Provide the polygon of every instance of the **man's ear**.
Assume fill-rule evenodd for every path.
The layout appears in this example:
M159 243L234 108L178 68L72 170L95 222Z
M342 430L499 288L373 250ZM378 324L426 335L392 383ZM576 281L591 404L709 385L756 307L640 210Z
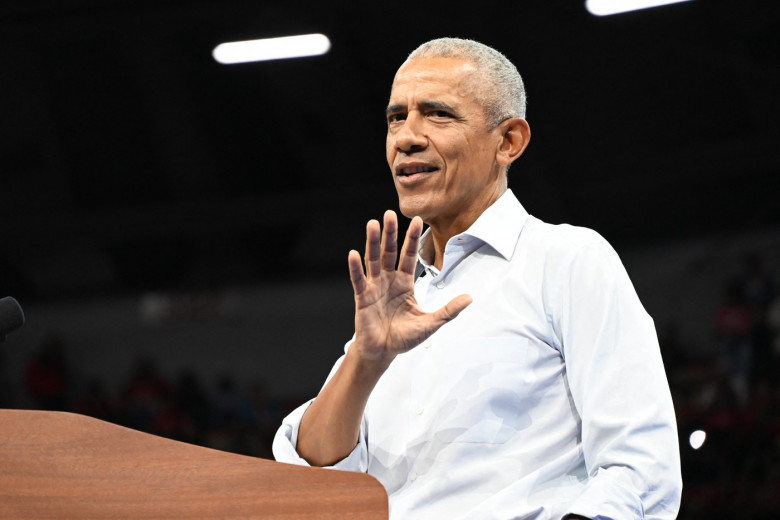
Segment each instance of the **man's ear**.
M508 166L521 155L527 146L531 136L530 127L524 119L519 117L514 117L503 121L499 126L502 136L502 140L497 151L496 160L501 166Z

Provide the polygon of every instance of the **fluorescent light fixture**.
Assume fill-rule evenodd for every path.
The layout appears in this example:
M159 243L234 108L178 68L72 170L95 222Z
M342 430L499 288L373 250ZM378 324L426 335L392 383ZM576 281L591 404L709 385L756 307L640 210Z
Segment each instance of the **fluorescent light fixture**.
M228 42L217 45L212 52L214 59L221 64L233 64L302 57L321 55L327 53L331 46L330 40L324 34L308 34L303 35L242 41Z
M586 0L585 5L587 10L592 14L596 16L604 16L632 11L665 5L689 1L691 0Z

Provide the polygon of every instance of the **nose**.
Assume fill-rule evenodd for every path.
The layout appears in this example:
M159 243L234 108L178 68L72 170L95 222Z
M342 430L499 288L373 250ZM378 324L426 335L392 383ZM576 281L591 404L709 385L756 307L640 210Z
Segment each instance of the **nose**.
M424 131L422 118L417 111L410 111L401 127L395 134L395 145L398 150L407 153L422 150L428 145L428 138Z

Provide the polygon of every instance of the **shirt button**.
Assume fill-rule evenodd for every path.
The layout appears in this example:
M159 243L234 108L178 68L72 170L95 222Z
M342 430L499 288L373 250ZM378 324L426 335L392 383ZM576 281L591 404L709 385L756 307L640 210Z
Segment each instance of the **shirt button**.
M411 481L415 481L416 480L418 476L415 472L411 473L409 477Z
M423 348L428 349L432 346L432 342L429 340L427 340L422 344Z
M418 415L422 415L424 411L424 408L422 407L418 407L416 410L416 414Z
M439 289L443 289L446 285L445 282L441 281L440 281L436 283L436 287Z

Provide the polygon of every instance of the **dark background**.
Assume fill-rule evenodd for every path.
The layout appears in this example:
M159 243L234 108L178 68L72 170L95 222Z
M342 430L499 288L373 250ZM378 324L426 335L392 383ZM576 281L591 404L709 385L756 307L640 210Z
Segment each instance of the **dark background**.
M337 2L29 0L0 6L2 140L0 144L0 263L4 290L24 297L43 298L165 287L184 287L343 271L344 247L318 241L317 263L294 253L310 234L313 220L328 234L348 237L359 246L364 221L397 204L383 155L384 109L395 70L412 48L433 36L452 35L478 39L503 51L518 67L527 83L532 141L527 153L512 171L511 185L531 213L551 222L570 222L595 228L616 244L776 225L780 219L776 174L780 162L779 41L778 20L761 1L702 0L604 18L588 15L581 1L517 2L500 6L448 3L423 8ZM211 59L212 47L223 41L294 34L323 31L333 42L332 52L322 57L225 67ZM53 254L69 264L59 278L43 275Z
M90 323L90 317L74 308L104 308L124 298L148 303L148 294L166 294L165 304L194 322L220 314L231 300L225 294L250 288L299 288L333 279L346 280L346 251L362 247L364 222L397 205L383 151L385 128L383 112L395 70L415 46L437 36L473 37L502 51L516 64L527 84L532 141L527 151L510 172L510 186L531 213L551 223L566 222L595 228L621 252L644 251L644 266L654 263L648 254L707 239L721 245L712 248L757 255L769 280L777 275L775 235L780 229L778 196L780 160L780 32L771 2L703 0L602 18L588 14L582 1L399 3L285 1L27 0L0 4L0 296L13 295L24 304L28 317L57 315L60 321ZM705 486L680 516L691 519L713 507L723 514L722 486L761 487L777 480L778 420L757 415L763 451L751 456L772 461L759 471L711 461L692 461L688 481ZM224 41L297 34L321 31L331 39L332 51L320 57L232 66L218 65L210 56L214 46ZM96 359L66 335L46 335L39 317L34 344L42 350L53 343L70 358L70 378L78 380L78 359ZM294 329L295 302L284 308L268 296L262 304L283 316L264 328ZM680 367L711 379L714 361L684 350ZM170 434L188 440L266 456L267 437L241 448L193 435ZM29 391L9 389L5 406L35 406ZM71 407L90 384L82 373L79 388L48 407ZM348 315L328 342L339 346L326 357L334 360L349 328ZM289 405L272 387L269 424ZM328 366L316 366L314 382L301 383L301 394L319 386ZM711 269L708 275L717 295L727 273ZM113 403L125 398L121 385L104 383ZM166 363L138 346L148 366ZM102 417L143 428L115 411ZM349 313L349 286L337 296ZM751 495L738 504L769 503ZM106 332L106 348L122 349ZM729 480L715 479L715 474L738 474ZM776 372L768 372L762 381L776 381ZM776 396L776 385L760 395Z

